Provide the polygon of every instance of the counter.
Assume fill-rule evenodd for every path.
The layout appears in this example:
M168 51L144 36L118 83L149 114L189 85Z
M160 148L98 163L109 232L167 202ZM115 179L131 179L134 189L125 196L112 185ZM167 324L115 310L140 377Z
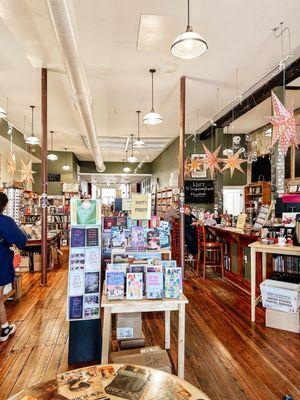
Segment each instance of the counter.
M252 232L250 233L242 229L233 228L231 227L207 226L206 228L207 232L219 241L224 242L225 262L224 260L225 273L225 277L232 281L236 284L250 293L251 263L251 257L249 248L249 244L258 241L259 233ZM257 268L258 282L260 282L261 272L261 261L257 259Z

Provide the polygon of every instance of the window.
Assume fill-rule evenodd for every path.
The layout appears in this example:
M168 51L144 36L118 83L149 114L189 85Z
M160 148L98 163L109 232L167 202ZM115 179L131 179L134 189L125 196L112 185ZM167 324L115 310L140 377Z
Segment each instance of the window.
M142 185L142 194L151 193L151 177L148 178L143 181L142 182L141 187Z
M116 188L102 188L101 191L101 196L102 204L106 205L110 205L110 204L114 203L114 201L116 197Z

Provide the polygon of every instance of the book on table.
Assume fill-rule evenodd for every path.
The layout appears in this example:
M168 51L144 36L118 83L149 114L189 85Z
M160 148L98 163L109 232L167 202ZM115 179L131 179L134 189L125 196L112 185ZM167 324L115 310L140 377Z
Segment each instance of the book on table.
M139 300L143 299L143 273L127 273L126 278L126 299L129 300Z

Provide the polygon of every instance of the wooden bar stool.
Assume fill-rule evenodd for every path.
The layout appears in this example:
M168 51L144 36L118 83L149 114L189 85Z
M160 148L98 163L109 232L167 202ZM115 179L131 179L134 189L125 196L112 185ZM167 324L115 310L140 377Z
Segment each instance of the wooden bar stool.
M198 250L196 271L198 275L199 273L200 265L202 257L201 257L203 253L203 279L205 279L206 269L208 267L213 267L215 271L217 268L221 268L221 274L223 279L224 275L224 250L222 242L214 241L207 241L206 236L205 226L197 226L196 228L197 232Z

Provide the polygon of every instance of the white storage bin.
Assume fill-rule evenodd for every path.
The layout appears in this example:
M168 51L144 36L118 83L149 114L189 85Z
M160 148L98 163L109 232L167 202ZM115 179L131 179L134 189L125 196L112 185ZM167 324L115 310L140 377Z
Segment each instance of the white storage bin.
M276 310L281 311L292 313L296 313L298 311L300 304L300 285L291 283L283 282L272 280L265 280L260 284L260 288L262 296L262 301L263 307Z

